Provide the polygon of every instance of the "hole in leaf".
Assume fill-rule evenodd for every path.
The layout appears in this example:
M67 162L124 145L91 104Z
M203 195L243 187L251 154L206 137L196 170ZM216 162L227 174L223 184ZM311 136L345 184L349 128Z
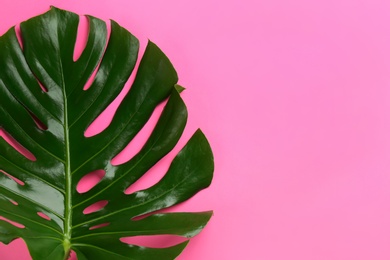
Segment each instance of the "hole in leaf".
M29 114L39 129L43 130L47 130L48 128L35 114L22 103L19 101L18 101L20 105L24 107L24 108Z
M9 199L9 200L13 205L18 206L18 203L16 201Z
M145 190L153 186L159 182L163 178L167 172L173 160L182 149L183 149L191 135L189 131L188 133L184 133L182 137L174 148L166 155L161 159L140 178L135 182L125 189L124 193L127 195L132 194L139 191ZM148 215L135 216L132 220L136 220L141 219ZM171 206L167 209L172 208Z
M0 172L1 172L8 177L14 181L18 184L22 186L26 185L25 184L24 182L13 176L7 173L2 170L0 170Z
M158 210L143 214L139 215L136 216L131 218L131 221L138 221L146 218L152 215L157 214L164 214L174 212L181 212L183 208L183 204L178 204L165 208L163 208Z
M77 255L77 254L72 250L68 259L69 260L78 260Z
M136 216L130 219L133 221L138 221L143 219L146 218L151 215L156 214L156 212L149 212L151 213L144 214L137 216Z
M43 219L50 220L52 219L44 213L42 212L37 212L37 215L43 218Z
M97 66L93 72L90 77L85 84L83 88L84 91L88 90L91 86L93 82L100 67L102 59L104 55L103 55ZM111 33L111 24L110 22L106 22L107 34L107 36L104 50L104 54L108 45L109 39L109 37Z
M187 240L186 238L178 236L172 235L153 235L149 236L144 236L124 237L119 239L122 243L140 246L145 247L157 248L161 248L170 247L181 243Z
M17 151L28 159L32 161L36 161L36 157L29 151L13 138L10 134L0 127L0 137L1 137L10 145Z
M44 86L42 82L35 76L35 78L37 82L42 90L42 91L47 92L48 92L48 90L46 86Z
M127 195L143 190L147 189L153 186L159 182L165 175L169 168L172 161L180 150L180 147L176 147L164 157L160 160L151 168L140 178L135 182L128 187L124 192Z
M20 28L20 24L17 24L15 27L15 33L19 44L21 49L23 50L24 48L23 44L21 31Z
M84 209L83 213L87 215L88 214L90 214L98 211L104 208L108 203L108 201L106 200L101 200L103 201L99 201L89 206Z
M96 225L89 228L89 230L92 230L105 227L111 224L109 223L101 223L103 224Z
M115 166L123 164L127 162L132 158L140 151L147 141L151 134L158 120L167 101L162 102L164 103L158 105L147 122L144 126L123 150L119 153L111 160L111 164Z
M32 72L32 74L33 74L36 81L40 87L43 92L48 92L48 88L45 86L43 84L36 75Z
M87 174L81 178L77 185L76 190L80 193L86 193L99 183L105 175L106 173L104 170L100 169Z
M25 226L17 222L13 221L10 220L2 216L0 216L0 220L3 220L9 223L18 228L25 228Z
M37 116L27 109L26 109L32 118L39 129L43 130L47 130L48 128Z
M157 167L154 166L146 173L139 179L134 183L129 186L124 192L127 195L140 191L147 189L153 186L157 183L163 178L167 171L169 167L169 163L168 165L164 165Z
M76 61L78 60L85 49L86 47L89 34L89 19L85 16L80 14L79 18L79 22L78 26L76 39L73 56L73 60Z
M91 86L93 82L100 67L101 61L100 61L98 65L92 73L91 75L85 84L83 90L88 90Z
M140 45L138 58L134 68L128 80L125 84L124 87L118 96L114 100L111 104L109 104L105 110L88 126L84 134L85 137L91 137L96 135L104 131L110 124L118 108L129 91L133 83L136 76L141 59L146 49L147 41L140 41Z

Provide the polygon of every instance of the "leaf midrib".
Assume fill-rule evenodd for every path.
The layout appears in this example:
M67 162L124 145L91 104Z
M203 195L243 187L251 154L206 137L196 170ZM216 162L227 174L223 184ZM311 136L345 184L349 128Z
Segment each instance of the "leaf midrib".
M65 170L65 213L64 217L65 221L64 226L64 238L63 242L64 252L64 260L65 260L69 257L71 247L72 227L72 182L70 156L69 126L68 125L68 111L66 89L65 84L64 73L60 48L60 43L58 43L58 49L57 53L59 58L58 60L61 78L61 86L63 94L64 114L64 136L65 160L64 164ZM57 28L57 35L58 33L58 26Z

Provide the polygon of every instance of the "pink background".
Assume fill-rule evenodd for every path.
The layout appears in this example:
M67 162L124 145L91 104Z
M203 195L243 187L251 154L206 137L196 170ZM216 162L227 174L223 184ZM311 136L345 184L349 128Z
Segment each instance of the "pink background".
M202 233L192 241L179 259L186 260L212 259L297 260L390 260L390 19L390 2L386 0L269 0L231 0L225 1L203 0L191 1L169 0L154 1L114 0L52 1L2 0L0 12L0 34L19 22L47 10L52 5L82 14L89 14L105 19L112 18L141 38L146 36L158 44L171 59L178 71L181 84L188 89L182 94L189 109L189 123L179 147L183 145L197 127L201 127L208 137L214 150L216 166L214 182L211 187L174 209L180 211L215 210L215 215ZM24 245L19 239L7 247L0 245L1 260L30 259ZM171 154L146 177L146 183L155 181L175 154Z

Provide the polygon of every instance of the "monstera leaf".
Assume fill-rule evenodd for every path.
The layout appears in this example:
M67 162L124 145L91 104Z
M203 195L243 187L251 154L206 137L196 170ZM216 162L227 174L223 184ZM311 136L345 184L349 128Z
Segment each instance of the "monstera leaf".
M79 260L92 259L175 259L186 246L187 241L167 248L149 248L123 243L120 239L124 237L166 234L188 237L198 234L211 217L211 212L191 213L156 213L156 211L175 205L186 200L211 183L213 170L213 156L207 140L200 130L196 131L182 150L178 153L163 178L151 187L128 195L123 192L141 177L176 145L186 124L187 112L176 84L178 79L175 70L168 59L155 44L149 42L140 63L134 82L108 127L100 133L91 137L85 137L85 130L107 107L118 95L135 67L139 49L139 42L133 35L112 20L109 38L105 22L89 16L89 32L86 46L78 61L72 60L77 34L79 15L52 7L47 13L21 23L22 48L13 27L0 38L0 128L31 153L29 159L0 137L0 240L6 244L17 238L22 238L26 243L33 259L42 260L60 260L67 259L71 250L75 251ZM157 105L168 100L155 128L141 150L129 161L120 165L114 165L110 162L131 141L147 122ZM104 170L105 174L99 183L87 192L81 193L77 192L77 185L84 176L96 170ZM89 206L102 201L106 203L104 207L90 214L83 213ZM83 90L86 83L97 68L97 72L89 89Z

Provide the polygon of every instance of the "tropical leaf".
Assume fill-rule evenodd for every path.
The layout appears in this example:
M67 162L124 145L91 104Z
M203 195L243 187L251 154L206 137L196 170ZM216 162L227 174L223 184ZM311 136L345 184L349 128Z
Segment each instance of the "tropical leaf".
M112 20L108 42L106 23L89 15L89 33L86 46L78 61L72 60L77 35L79 15L55 8L48 12L21 23L22 48L13 27L0 38L0 128L33 155L25 156L0 137L0 217L0 241L7 244L17 238L22 238L26 243L33 259L42 260L60 260L67 259L71 250L75 251L79 260L92 259L175 259L186 246L187 241L167 248L150 248L126 244L120 241L122 237L168 234L190 238L199 233L211 217L212 212L188 213L156 213L156 211L175 205L186 200L211 183L213 171L213 155L205 137L199 129L174 159L162 180L149 188L128 195L123 192L144 175L149 169L174 148L182 134L187 118L186 106L178 93L184 89L177 85L177 75L169 60L154 43L149 42L140 63L134 82L107 128L96 136L86 137L85 131L119 94L134 68L138 57L139 42L133 35ZM157 105L168 100L155 128L141 150L129 161L120 165L112 165L111 160L126 147L146 123ZM77 184L87 174L97 170L104 170L105 174L99 183L87 192L81 193L77 192ZM88 215L82 212L89 206L102 201L108 204L101 209ZM96 68L97 72L89 89L82 90Z

